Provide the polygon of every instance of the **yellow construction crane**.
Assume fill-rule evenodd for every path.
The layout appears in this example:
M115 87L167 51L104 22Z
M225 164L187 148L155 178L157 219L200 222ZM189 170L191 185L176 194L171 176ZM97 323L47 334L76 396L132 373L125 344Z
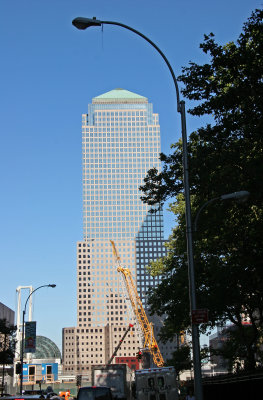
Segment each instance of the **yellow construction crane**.
M164 365L164 361L155 338L152 325L149 321L146 314L139 296L131 274L129 268L121 266L121 260L116 248L114 241L111 240L114 255L116 259L117 267L117 271L121 273L124 279L125 284L134 313L135 313L136 319L141 328L142 332L144 336L144 347L148 348L153 358L153 361L157 367L161 367Z

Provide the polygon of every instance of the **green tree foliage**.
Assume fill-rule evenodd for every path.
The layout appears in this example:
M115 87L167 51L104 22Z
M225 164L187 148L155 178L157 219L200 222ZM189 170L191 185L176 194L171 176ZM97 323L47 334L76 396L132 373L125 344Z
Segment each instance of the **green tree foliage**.
M172 358L167 360L166 364L170 366L174 366L177 374L179 377L180 372L184 371L185 370L190 370L193 368L192 351L192 344L190 343L186 343L178 347L172 354ZM205 346L200 350L200 356L201 362L204 361L208 362L210 355L209 347Z
M7 323L6 319L0 319L0 365L12 364L15 354L15 346L16 342L14 336L16 331L16 327Z
M189 158L189 175L193 219L201 206L208 200L224 194L242 190L250 191L249 200L244 204L231 201L217 202L213 203L203 210L198 222L198 229L194 236L194 247L197 299L198 308L209 308L209 324L200 328L205 331L220 322L229 321L238 328L247 352L246 364L249 369L255 366L255 346L262 339L263 313L263 247L262 243L263 229L263 41L263 10L255 10L244 25L243 30L236 43L232 42L223 46L216 43L212 33L204 38L204 42L199 46L209 58L209 63L201 65L192 62L182 70L182 75L178 78L184 85L182 92L188 99L194 101L194 106L188 112L199 117L206 114L213 116L214 122L201 127L190 135L188 146ZM151 289L149 300L152 312L168 315L162 334L162 340L170 339L173 335L190 326L183 186L182 155L181 140L172 146L174 152L170 155L160 154L164 169L159 173L155 168L149 171L144 181L142 200L150 205L161 204L170 197L177 198L170 209L176 214L177 224L169 240L167 257L151 265L151 273L163 275L162 283L155 289ZM252 325L248 336L242 324L242 317L248 317Z
M218 348L214 348L210 349L210 355L222 356L228 366L228 370L230 371L238 372L243 369L244 362L249 365L246 342L247 342L249 338L253 341L254 332L253 331L253 327L249 325L243 326L243 330L239 329L234 325L223 330L223 334L220 335L221 339L221 344ZM262 346L260 346L260 341L255 344L254 354L256 354L258 360L262 359ZM252 363L254 361L252 358Z
M168 360L167 361L167 365L172 366L174 366L177 374L178 376L181 371L188 370L192 369L191 348L187 345L186 345L179 347L174 353L173 351L172 358Z

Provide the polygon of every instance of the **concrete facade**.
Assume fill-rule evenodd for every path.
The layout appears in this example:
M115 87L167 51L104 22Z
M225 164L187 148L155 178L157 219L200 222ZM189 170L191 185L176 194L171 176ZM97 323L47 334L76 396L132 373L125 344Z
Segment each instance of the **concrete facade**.
M6 320L9 325L14 325L15 317L15 312L11 309L2 303L0 301L0 319L6 319Z

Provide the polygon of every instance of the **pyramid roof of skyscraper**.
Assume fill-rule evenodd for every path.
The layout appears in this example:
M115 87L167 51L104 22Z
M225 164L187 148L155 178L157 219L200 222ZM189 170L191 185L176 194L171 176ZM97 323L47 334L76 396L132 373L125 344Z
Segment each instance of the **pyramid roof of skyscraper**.
M107 92L94 98L93 99L93 103L102 101L103 102L112 101L116 102L117 101L121 101L144 102L148 102L147 98L127 90L121 88L117 88L115 89Z

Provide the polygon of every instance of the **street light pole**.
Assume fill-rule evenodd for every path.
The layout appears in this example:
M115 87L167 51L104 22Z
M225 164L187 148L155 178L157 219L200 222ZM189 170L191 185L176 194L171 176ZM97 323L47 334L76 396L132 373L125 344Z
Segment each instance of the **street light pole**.
M22 395L23 385L23 367L24 349L24 328L26 309L27 303L32 294L41 288L46 287L50 287L54 288L57 286L54 284L47 284L49 285L44 285L40 286L31 292L27 298L27 300L26 300L23 312L22 321L22 331L21 346L20 361L21 365L20 384L20 395Z
M131 31L144 39L154 47L161 56L167 65L172 76L176 92L177 104L177 110L181 115L181 127L183 151L183 169L185 204L186 226L187 247L188 269L189 290L190 308L190 313L197 308L196 303L196 296L195 277L193 251L191 213L190 192L189 183L188 160L187 139L185 105L185 101L180 100L180 96L178 84L173 70L169 62L164 54L154 42L140 32L122 23L110 21L103 21L97 20L94 16L92 19L88 18L78 17L73 20L72 23L77 29L83 30L92 26L100 26L104 24L115 25L120 26ZM192 329L192 341L193 351L194 373L194 383L196 400L202 400L203 396L201 371L200 352L199 334L198 325L194 324L191 317Z

